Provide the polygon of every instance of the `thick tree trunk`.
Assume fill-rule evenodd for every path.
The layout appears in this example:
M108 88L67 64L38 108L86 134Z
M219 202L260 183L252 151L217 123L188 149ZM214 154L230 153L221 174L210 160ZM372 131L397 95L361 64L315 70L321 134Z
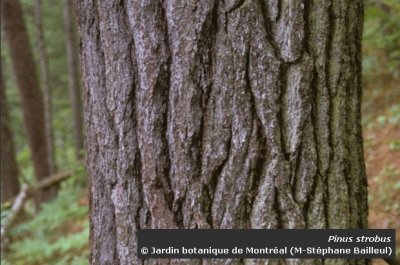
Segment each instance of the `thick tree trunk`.
M1 203L3 203L17 195L19 191L19 184L18 179L19 171L18 166L16 162L15 149L12 134L9 122L10 122L8 111L8 106L6 101L5 84L2 71L0 73L0 79L1 85L0 89L1 95ZM0 67L3 67L2 63Z
M77 159L82 159L82 151L84 147L83 128L82 98L80 85L79 78L79 70L78 51L76 45L76 28L74 24L72 5L72 0L63 0L64 6L64 21L66 32L66 48L68 61L69 85L69 89L71 101L71 105L73 117L73 122L74 126L73 129L75 149Z
M47 146L45 130L43 102L42 94L40 90L37 75L29 41L24 22L23 15L19 1L15 0L3 0L1 4L1 17L6 38L9 48L16 78L19 92L22 103L24 119L34 168L35 176L37 181L47 177L49 174L49 167L47 157ZM38 197L39 201L45 201L55 196L56 192L55 188L50 188L43 191Z
M76 2L81 41L81 54L85 107L87 166L90 187L91 245L91 264L139 264L136 253L136 230L144 228L210 228L214 229L247 228L268 229L285 228L367 228L367 186L363 158L362 134L360 125L361 83L361 40L363 21L363 2L319 0L289 1L240 0L234 1L143 1L127 0L119 2L84 0ZM278 260L191 260L190 264L270 264L283 262ZM147 260L145 264L189 263L189 261ZM326 261L326 263L365 264L366 260ZM303 261L293 260L289 262L321 264L321 260Z
M49 70L46 50L44 37L42 24L41 5L41 0L35 0L35 19L36 23L37 35L39 46L40 59L42 78L43 89L44 103L44 108L45 126L46 134L47 148L49 168L49 175L53 175L56 171L56 166L54 154L54 148L52 124L52 107L51 92L49 83Z

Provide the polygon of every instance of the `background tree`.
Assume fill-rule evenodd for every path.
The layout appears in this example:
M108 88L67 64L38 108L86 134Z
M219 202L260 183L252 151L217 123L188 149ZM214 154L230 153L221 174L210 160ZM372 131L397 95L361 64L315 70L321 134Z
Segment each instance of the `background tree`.
M85 0L76 2L81 41L81 54L87 133L87 173L89 178L92 264L137 264L135 230L141 228L259 228L367 228L367 184L364 167L360 111L361 97L361 41L363 22L363 1L357 1L217 1L167 2L130 0L122 2ZM273 263L277 261L245 261L223 260L224 263ZM367 260L352 260L351 264L365 264ZM202 263L192 260L193 265ZM157 263L149 260L145 264Z
M39 46L40 62L42 78L44 106L45 127L46 135L47 147L49 170L49 175L53 175L56 171L56 167L54 155L54 148L52 122L52 103L50 85L49 70L48 61L45 42L42 25L41 2L40 0L35 0L35 17L37 36Z
M43 102L42 94L40 90L38 79L29 41L24 22L23 15L19 1L9 0L3 0L1 7L1 17L6 39L8 44L16 77L19 92L22 103L22 107L26 130L29 142L36 180L41 180L49 175L49 166L47 158L47 146L45 130ZM47 200L55 196L56 189L52 187L42 192L38 197L40 201Z
M79 65L78 56L78 52L76 40L76 29L74 21L74 15L72 11L72 0L63 0L64 8L64 19L66 38L66 47L68 63L68 70L69 90L70 94L72 111L73 119L73 129L76 158L78 159L82 158L82 152L84 147L83 132L82 98L80 84Z
M8 111L8 106L6 100L5 86L5 82L3 78L3 72L1 69L0 73L0 77L1 105L1 202L3 203L17 195L19 191L19 185L18 178L19 172L15 157L14 143L10 126L9 122L10 122ZM1 59L1 68L3 68L2 57Z

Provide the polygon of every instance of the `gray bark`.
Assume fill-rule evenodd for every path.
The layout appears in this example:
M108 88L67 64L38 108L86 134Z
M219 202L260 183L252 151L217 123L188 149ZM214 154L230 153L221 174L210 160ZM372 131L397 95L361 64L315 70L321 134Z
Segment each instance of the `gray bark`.
M75 2L81 41L81 54L85 110L87 160L86 164L90 188L91 264L139 264L136 253L136 229L151 228L219 229L242 228L266 229L287 228L367 228L367 191L360 120L361 88L361 40L363 20L363 1L306 0L302 1L227 0L189 1L102 1L84 0ZM285 264L283 260L145 260L143 264ZM367 264L367 260L325 260L326 264ZM286 260L292 264L321 264L322 260Z

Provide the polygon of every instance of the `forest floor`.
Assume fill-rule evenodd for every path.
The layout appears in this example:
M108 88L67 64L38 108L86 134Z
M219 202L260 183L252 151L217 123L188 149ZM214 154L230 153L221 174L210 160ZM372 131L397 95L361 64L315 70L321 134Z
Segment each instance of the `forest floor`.
M384 76L380 75L376 80L370 81L364 85L363 119L364 149L369 188L369 227L383 229L395 229L400 227L400 118L400 77ZM400 230L397 230L397 239L396 246L398 259L400 254ZM381 260L374 260L374 264L386 264Z

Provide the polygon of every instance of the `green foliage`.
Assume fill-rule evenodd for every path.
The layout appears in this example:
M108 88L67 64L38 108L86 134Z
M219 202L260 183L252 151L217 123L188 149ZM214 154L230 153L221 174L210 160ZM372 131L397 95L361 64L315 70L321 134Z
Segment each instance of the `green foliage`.
M396 194L400 194L400 180L398 177L400 174L400 170L393 165L386 165L380 172L378 175L373 178L373 182L377 184L378 190L375 196L369 194L369 201L374 200L380 204L385 206L381 210L387 212L396 212L400 217L400 206L399 201L394 199L393 196L396 196Z
M395 125L399 124L400 116L400 104L396 104L389 107L387 113L384 115L379 115L376 117L376 121L375 126L383 127L389 125ZM369 123L372 124L369 126L374 126L374 124L373 123Z
M389 118L389 122L393 124L399 124L400 122L400 104L396 104L396 105L391 106L389 110L391 114L391 117Z
M23 145L25 146L20 146L21 150L17 153L17 157L16 157L18 165L19 165L20 175L22 183L26 183L32 186L35 183L33 166L32 165L31 154L30 149L28 145Z
M51 202L43 203L39 212L36 216L28 221L20 223L11 230L9 234L12 242L9 246L9 250L3 264L88 264L88 257L89 253L88 244L89 231L88 214L88 209L86 205L79 203L85 190L84 175L79 174L64 182L56 199Z
M88 264L88 235L89 231L87 206L84 197L86 182L83 165L76 162L73 140L73 128L71 106L69 98L67 62L65 40L63 5L63 1L41 0L42 14L42 23L50 73L50 88L52 92L52 126L55 142L55 158L58 172L71 168L77 169L75 174L63 182L57 198L53 201L41 205L38 213L33 199L26 202L23 211L23 216L18 217L17 224L10 231L10 242L7 254L2 256L1 264ZM2 72L6 86L7 99L10 115L10 123L16 148L17 160L20 171L20 182L34 185L35 181L32 162L22 114L22 107L8 49L2 32ZM39 79L41 78L39 59L39 50L35 20L35 2L30 0L20 0L23 8L26 27L28 32ZM1 222L3 223L10 214L9 205L2 205Z
M373 193L370 192L368 196L369 203L377 206L380 208L372 208L373 211L377 213L381 213L385 214L389 221L389 227L393 228L396 227L396 219L400 219L400 178L398 177L400 174L400 169L394 165L385 165L378 175L373 178L371 185L377 188ZM400 246L397 246L396 251L396 256L400 255Z
M9 209L10 205L9 203L6 203L1 206L1 225L2 227L5 223L7 219L10 215L11 214L11 210Z
M364 58L363 62L364 74L365 77L386 74L391 74L395 76L400 76L400 4L394 0L385 0L384 3L391 8L390 14L388 14L375 5L367 8L365 14L365 23L363 40L364 44ZM383 52L386 58L382 59L377 55L379 52Z
M383 3L391 8L395 9L400 10L400 2L397 1L399 0L381 0Z

